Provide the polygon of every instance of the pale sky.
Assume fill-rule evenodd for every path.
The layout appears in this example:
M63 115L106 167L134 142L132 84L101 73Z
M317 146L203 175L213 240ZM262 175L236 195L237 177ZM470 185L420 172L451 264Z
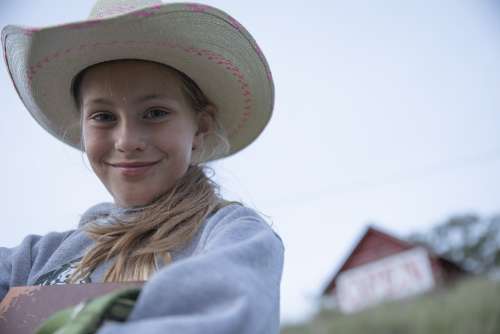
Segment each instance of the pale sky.
M221 8L239 20L254 36L269 61L275 79L276 99L274 115L267 129L254 144L239 154L214 164L218 179L228 197L241 200L266 216L284 240L286 250L282 289L282 319L286 322L303 320L313 312L316 297L370 221L400 237L429 227L455 214L473 212L486 216L500 212L500 95L497 91L500 86L500 8L494 0L322 1L252 1L212 0L204 3ZM112 200L91 170L81 153L57 141L38 126L19 100L3 63L0 69L0 98L2 105L0 124L0 151L4 152L0 172L4 177L5 190L0 196L3 218L0 245L13 247L29 233L42 234L74 228L81 214L94 203ZM93 1L33 0L0 0L0 25L12 24L42 26L85 19Z

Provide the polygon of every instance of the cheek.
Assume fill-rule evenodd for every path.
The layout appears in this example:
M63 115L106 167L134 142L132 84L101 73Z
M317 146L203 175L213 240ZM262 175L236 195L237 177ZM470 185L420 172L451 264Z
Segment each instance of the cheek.
M169 137L170 141L163 136L161 143L156 147L160 150L165 154L172 163L179 163L184 164L190 161L191 157L192 147L192 142L189 138Z
M192 151L194 136L194 131L189 128L185 128L179 127L177 128L171 129L168 131L157 133L155 136L155 141L159 147L162 151L167 152L171 155L175 155L185 157L187 154L189 160Z
M100 161L107 150L108 145L106 139L98 134L98 132L90 130L84 128L82 132L84 148L90 163L94 168L99 161Z

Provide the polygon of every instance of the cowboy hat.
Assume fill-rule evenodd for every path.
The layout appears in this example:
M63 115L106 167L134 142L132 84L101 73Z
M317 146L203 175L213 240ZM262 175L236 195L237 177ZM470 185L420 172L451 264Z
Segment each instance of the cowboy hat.
M80 123L80 115L71 92L72 81L79 72L92 65L111 60L136 59L158 62L173 67L189 76L218 108L218 119L228 135L230 150L225 156L233 154L247 146L259 136L271 117L274 101L274 86L268 63L256 42L244 27L232 17L220 10L209 6L191 3L177 3L165 4L160 1L144 0L98 0L92 10L88 20L41 28L30 28L8 25L2 30L1 39L7 68L19 96L31 114L42 127L58 139L78 149L82 149Z

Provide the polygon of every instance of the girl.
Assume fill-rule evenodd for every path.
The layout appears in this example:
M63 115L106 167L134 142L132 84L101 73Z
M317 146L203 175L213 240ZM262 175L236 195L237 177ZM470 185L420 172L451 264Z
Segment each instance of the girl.
M218 194L217 187L207 176L202 164L235 153L250 144L264 129L272 113L274 94L272 79L267 62L253 38L235 19L215 8L197 4L164 4L154 1L124 1L98 0L87 21L39 29L6 26L2 32L2 43L6 64L17 92L29 111L41 126L58 139L85 152L93 170L112 196L115 203L101 203L86 211L75 230L38 236L29 236L16 248L0 248L0 300L11 286L103 282L147 281L127 323L105 322L97 333L277 333L279 329L279 291L283 262L283 246L281 240L259 215L240 204L224 201Z

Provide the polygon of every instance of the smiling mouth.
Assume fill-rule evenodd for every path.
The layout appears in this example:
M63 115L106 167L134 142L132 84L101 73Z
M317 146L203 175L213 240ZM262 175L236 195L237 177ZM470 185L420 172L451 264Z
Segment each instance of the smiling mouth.
M132 177L133 176L137 177L138 176L144 176L152 167L161 161L155 161L153 162L132 162L110 163L109 165L117 170L124 176Z
M138 168L151 166L156 164L160 161L158 160L159 161L145 162L127 162L113 163L109 163L112 167L123 168Z

